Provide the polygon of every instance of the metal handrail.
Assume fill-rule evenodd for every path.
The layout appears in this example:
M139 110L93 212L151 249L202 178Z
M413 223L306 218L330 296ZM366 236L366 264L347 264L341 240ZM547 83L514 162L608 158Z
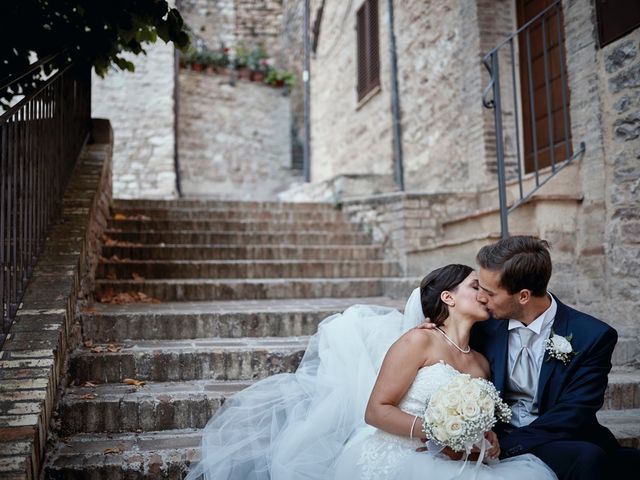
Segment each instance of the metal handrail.
M482 94L483 107L494 110L494 119L501 232L502 239L508 237L508 214L526 201L560 171L585 153L586 147L584 142L579 142L579 149L571 154L568 99L566 80L564 49L564 39L561 22L561 0L557 0L539 13L510 35L484 56L482 62L489 73L490 79ZM547 129L550 166L550 171L546 177L541 178L542 169L539 164L538 136L533 85L531 45L530 38L531 31L539 25L542 30L542 43L544 74L544 102L547 114ZM531 129L533 172L535 186L528 191L524 191L522 132L520 122L525 120L520 116L520 99L516 69L516 51L515 40L523 39L528 75L526 79L529 86L528 94L531 117ZM566 158L556 162L553 121L552 96L550 88L551 78L547 40L547 20L555 11L556 17L556 24L560 71L562 111L563 140ZM512 176L518 178L519 196L511 205L507 205L507 195L506 184L510 179L507 175L505 147L505 121L513 118L510 138L514 138L515 172ZM503 109L500 62L501 55L510 59L509 65L511 98L505 95L504 99L512 102L513 111L506 115Z
M50 225L59 213L64 191L80 151L88 136L90 123L91 105L90 70L80 69L68 62L63 51L48 56L28 67L25 71L9 76L0 87L0 92L18 95L23 97L0 115L0 349L6 339L18 309ZM41 70L45 75L37 75Z

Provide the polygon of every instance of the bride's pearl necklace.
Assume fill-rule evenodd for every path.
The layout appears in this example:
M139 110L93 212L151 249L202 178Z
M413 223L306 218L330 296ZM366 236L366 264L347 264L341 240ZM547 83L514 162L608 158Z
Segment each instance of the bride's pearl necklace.
M436 327L436 328L454 347L458 349L461 353L466 354L470 353L471 350L469 344L464 350L446 334L440 327Z

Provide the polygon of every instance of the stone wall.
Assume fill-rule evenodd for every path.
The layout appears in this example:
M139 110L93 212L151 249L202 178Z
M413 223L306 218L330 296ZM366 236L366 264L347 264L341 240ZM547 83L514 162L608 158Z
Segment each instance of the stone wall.
M483 109L479 94L487 81L480 60L485 48L500 34L510 32L515 24L513 10L506 1L482 3L463 1L444 2L413 0L396 4L394 12L398 65L398 76L406 190L423 192L468 191L493 185L495 168L494 150L486 150L487 125L493 125L493 117ZM364 105L358 105L356 97L356 38L354 26L356 12L361 2L327 1L321 27L319 47L311 68L312 108L312 182L323 181L341 174L364 174L393 175L390 98L389 94L390 74L388 45L389 29L386 2L379 2L381 77L381 91Z
M622 334L640 336L636 313L640 306L638 292L640 288L640 28L630 34L606 46L599 52L602 99L602 130L605 141L604 148L606 163L606 179L604 201L606 205L605 229L606 261L603 267L608 274L606 278L609 303L608 307L609 313L616 321Z
M169 198L176 195L176 184L174 160L174 49L172 45L159 42L147 48L147 55L127 56L137 67L134 73L118 71L109 72L103 80L94 74L92 81L92 116L110 119L114 131L113 192L115 198Z
M239 80L232 87L227 76L207 74L186 70L180 72L179 146L180 172L183 192L189 196L201 196L259 200L275 198L276 193L286 188L299 179L291 168L290 114L288 97L283 96L283 90L269 87L262 84Z
M243 45L247 48L262 45L270 55L276 55L282 47L281 38L283 15L283 2L275 0L181 0L179 6L180 11L186 23L208 48L215 49L223 45L233 48L239 45Z
M392 156L392 139L389 90L390 80L388 54L388 32L386 20L386 2L379 2L380 77L381 90L364 104L358 105L356 90L356 44L355 17L357 9L362 2L341 2L337 0L327 0L325 4L319 44L311 65L311 181L321 182L342 174L392 176L393 169ZM320 0L312 2L312 11L316 11Z

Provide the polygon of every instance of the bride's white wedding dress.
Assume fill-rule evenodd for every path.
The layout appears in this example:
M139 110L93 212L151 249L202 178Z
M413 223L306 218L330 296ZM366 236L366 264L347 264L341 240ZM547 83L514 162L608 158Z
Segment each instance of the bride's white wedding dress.
M321 322L317 333L311 337L300 366L294 374L280 374L265 379L233 396L208 423L203 433L201 460L188 475L189 480L203 476L208 480L280 480L437 479L454 478L463 463L415 451L420 442L388 434L364 424L364 411L385 353L396 339L423 319L419 293L417 288L408 301L403 314L388 307L356 305ZM536 479L555 478L552 472L534 456L526 455L474 472L470 462L460 478L491 478ZM420 414L429 395L457 371L444 364L437 364L420 370L412 386L399 407L412 414Z

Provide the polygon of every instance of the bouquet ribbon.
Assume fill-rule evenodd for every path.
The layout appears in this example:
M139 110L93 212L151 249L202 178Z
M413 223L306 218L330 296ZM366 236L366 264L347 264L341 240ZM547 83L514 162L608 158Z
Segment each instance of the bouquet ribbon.
M472 480L476 478L484 458L487 448L491 445L484 437L478 444L477 442L465 444L465 448L462 465L454 478L459 477L466 468L468 461L468 457L473 447L478 445L480 449L478 458L475 462ZM435 455L441 453L445 446L431 439L427 440L427 449L430 454Z

